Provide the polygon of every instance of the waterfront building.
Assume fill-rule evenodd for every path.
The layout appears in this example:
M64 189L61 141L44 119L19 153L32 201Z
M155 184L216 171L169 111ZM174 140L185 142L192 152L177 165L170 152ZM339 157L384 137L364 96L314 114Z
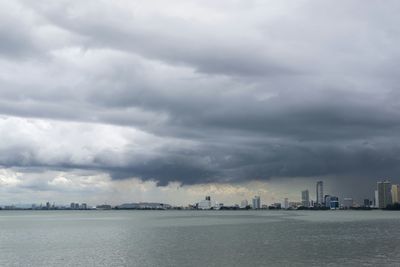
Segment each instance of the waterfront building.
M206 196L206 198L198 203L198 209L205 210L211 209L212 207L211 198L210 196Z
M370 208L372 204L372 203L373 202L368 199L364 199L363 203L364 203L363 207L368 208Z
M326 208L333 209L338 209L339 207L339 200L337 196L325 195L324 202Z
M302 198L302 206L304 207L308 207L306 208L310 207L309 192L309 190L304 190L304 192L303 190L301 194Z
M289 207L289 203L288 198L284 198L284 209L288 209Z
M400 193L399 195L400 191L400 185L396 184L393 184L391 188L392 202L393 203L400 203Z
M374 193L374 207L377 208L379 207L378 202L378 190L375 190Z
M245 200L242 200L240 206L240 208L244 209L245 208L248 206L248 202L246 198Z
M324 198L323 203L324 201L324 206L327 207L329 207L329 203L330 199L331 196L329 195L325 195Z
M126 203L119 205L114 208L119 209L133 209L154 210L160 210L171 209L172 207L171 205L162 203L154 202L140 202L138 203Z
M252 199L253 209L260 209L261 207L261 205L260 196L256 196Z
M324 205L326 208L333 209L338 209L339 207L339 200L337 196L325 195L324 198Z
M339 198L336 196L331 196L330 201L330 209L339 209Z
M70 209L76 210L74 209L79 209L79 203L71 203L70 205Z
M377 204L379 208L385 208L388 206L386 205L392 204L391 184L388 180L384 180L386 181L378 181L377 183L378 199Z
M111 205L105 204L101 204L103 205L98 205L97 204L96 209L101 210L108 210L112 209Z
M316 185L316 204L320 206L323 206L324 201L323 196L324 196L323 193L323 181L318 181Z

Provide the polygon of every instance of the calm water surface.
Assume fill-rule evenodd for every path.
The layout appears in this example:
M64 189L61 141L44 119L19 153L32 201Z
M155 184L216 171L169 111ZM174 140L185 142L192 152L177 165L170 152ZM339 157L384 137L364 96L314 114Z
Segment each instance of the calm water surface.
M0 211L0 266L400 266L400 212L378 211Z

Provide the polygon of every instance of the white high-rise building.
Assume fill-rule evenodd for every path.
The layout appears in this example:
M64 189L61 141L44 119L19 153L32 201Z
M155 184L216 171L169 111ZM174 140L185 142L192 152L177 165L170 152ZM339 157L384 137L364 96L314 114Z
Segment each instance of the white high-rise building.
M261 207L261 205L260 196L255 196L252 201L253 207L253 209L260 209Z
M394 184L393 186L392 184L391 191L392 199L392 203L400 203L400 185Z
M388 206L386 205L392 204L391 184L389 181L385 180L386 181L381 181L377 182L378 200L378 202L377 203L379 208L385 208Z
M324 203L323 185L323 181L318 181L316 185L316 201L317 205L322 206Z

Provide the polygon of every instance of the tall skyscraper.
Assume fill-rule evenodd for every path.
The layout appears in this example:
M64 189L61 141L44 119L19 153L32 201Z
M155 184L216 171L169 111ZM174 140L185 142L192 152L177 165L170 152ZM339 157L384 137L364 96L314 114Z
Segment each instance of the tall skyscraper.
M400 193L399 195L400 191L400 185L394 184L396 185L392 185L391 190L392 199L392 203L400 203Z
M260 209L261 207L260 196L256 196L252 199L253 209Z
M388 206L386 205L392 204L391 184L389 181L385 180L386 181L381 181L377 182L378 199L378 203L377 203L379 208L385 208Z
M318 181L316 185L316 199L317 205L322 206L324 202L323 196L324 198L323 191L323 181Z
M306 208L310 207L309 192L309 190L304 190L304 192L303 190L301 194L302 198L302 206L304 207L308 207Z

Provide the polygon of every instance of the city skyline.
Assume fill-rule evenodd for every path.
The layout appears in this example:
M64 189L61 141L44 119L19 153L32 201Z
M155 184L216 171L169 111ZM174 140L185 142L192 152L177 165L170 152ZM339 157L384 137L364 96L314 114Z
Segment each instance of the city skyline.
M187 207L195 204L199 205L200 209L209 209L215 205L219 205L231 207L235 206L242 208L249 206L254 209L260 209L265 206L274 206L278 205L284 209L291 207L296 208L300 206L305 208L324 207L335 209L342 207L348 208L353 207L363 207L386 208L389 204L400 203L399 195L400 191L400 184L394 184L387 179L376 182L376 189L372 188L373 193L373 197L368 196L362 199L354 199L352 194L343 194L340 192L334 192L323 187L324 182L319 180L315 183L316 192L314 200L310 195L309 189L302 190L300 197L289 198L287 194L280 200L267 198L267 201L259 195L255 195L248 200L243 194L237 194L236 199L241 201L230 202L226 203L223 198L217 199L222 196L214 193L212 201L210 194L202 200L198 202L186 203L173 203L172 207ZM98 201L89 205L85 200L83 203L73 202L69 204L63 203L56 203L53 199L53 202L48 201L37 203L30 204L21 202L4 204L0 203L0 207L10 207L40 209L49 209L50 205L54 209L55 207L63 209L81 209L73 207L80 207L80 205L93 208L99 205ZM162 203L170 205L166 199L157 202L153 200L138 201L135 203ZM116 207L122 205L109 200L100 205L106 205L112 207ZM128 199L126 203L132 203L132 199ZM321 193L323 196L321 199Z
M201 195L220 194L224 202L239 202L244 195L249 199L257 194L273 203L287 195L292 198L307 185L311 197L317 192L309 186L316 179L323 180L327 188L361 200L372 195L370 189L379 177L390 177L395 180L400 174L398 137L400 117L397 67L399 63L397 25L399 21L396 2L384 5L373 2L322 3L311 1L269 1L265 2L197 1L126 1L114 2L78 1L44 2L16 0L1 2L0 93L0 203L49 200L102 202L108 200L117 203L133 200L140 201L162 198L175 203L189 203Z

